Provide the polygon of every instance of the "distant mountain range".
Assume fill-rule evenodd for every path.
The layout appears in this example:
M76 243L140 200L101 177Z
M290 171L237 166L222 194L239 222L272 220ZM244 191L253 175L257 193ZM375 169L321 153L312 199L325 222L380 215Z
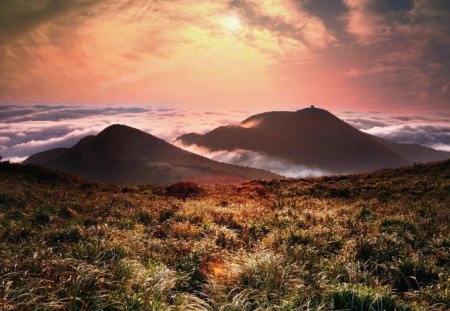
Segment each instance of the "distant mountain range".
M279 159L293 164L322 170L332 174L362 172L375 169L405 166L418 162L428 162L449 159L450 153L441 151L415 144L402 144L389 141L360 131L341 120L326 110L311 107L293 112L278 111L259 114L248 118L238 125L221 126L203 135L195 133L186 134L177 138L176 142L186 146L196 145L214 151L248 150L258 152L270 157ZM265 166L258 164L259 169Z
M152 135L124 125L112 125L101 132L96 136L88 136L80 140L77 144L70 148L58 148L35 154L25 160L23 164L35 164L71 173L91 179L117 184L144 184L163 185L188 180L200 183L227 183L258 179L271 179L279 176L266 171L217 162L181 149L163 140Z
M436 150L415 144L399 144L359 131L325 110L316 108L309 108L291 112L269 112L256 115L246 119L239 125L222 126L203 135L192 133L181 136L175 142L187 146L199 146L212 151L220 151L230 154L236 150L254 152L248 154L267 156L271 163L275 160L294 167L298 165L332 174L362 172L375 169L405 166L413 163L444 160L450 158L450 153ZM152 135L124 125L111 125L96 136L87 136L70 148L58 148L35 154L24 161L25 164L35 164L71 173L88 178L116 184L146 184L163 185L188 180L200 183L227 183L258 179L272 179L280 176L262 169L271 170L269 162L248 156L244 164L259 169L217 162L182 149Z

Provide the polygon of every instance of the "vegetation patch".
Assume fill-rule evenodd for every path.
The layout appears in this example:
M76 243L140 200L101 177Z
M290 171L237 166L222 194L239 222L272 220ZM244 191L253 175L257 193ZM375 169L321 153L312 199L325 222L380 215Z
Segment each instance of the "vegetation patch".
M35 167L0 162L0 310L282 310L450 310L450 203L450 161L438 163L357 175L254 182L237 185L200 186L190 183L181 183L166 187L139 186L127 187L94 183Z
M189 198L196 198L201 196L204 194L204 190L199 186L196 184L192 182L178 182L166 188L166 193L168 196L172 196L180 199L185 200Z

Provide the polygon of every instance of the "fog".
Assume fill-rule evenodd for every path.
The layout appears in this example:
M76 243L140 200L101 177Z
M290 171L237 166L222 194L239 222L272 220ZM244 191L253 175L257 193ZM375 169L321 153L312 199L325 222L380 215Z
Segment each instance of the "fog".
M195 145L186 146L178 141L174 143L179 147L189 151L206 157L219 162L223 162L236 165L251 167L259 169L263 169L277 174L282 176L292 178L330 175L330 172L313 167L308 167L296 164L284 159L282 159L267 155L261 152L240 149L231 151L212 151L206 148Z

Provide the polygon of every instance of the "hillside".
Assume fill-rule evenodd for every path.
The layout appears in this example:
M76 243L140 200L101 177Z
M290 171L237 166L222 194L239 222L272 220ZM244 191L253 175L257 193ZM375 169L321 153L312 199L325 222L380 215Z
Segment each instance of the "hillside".
M268 156L288 161L294 165L301 165L334 174L370 171L374 169L397 167L419 162L427 162L443 160L450 158L450 153L436 150L413 144L400 144L388 141L362 132L351 126L325 110L317 108L306 108L294 112L282 111L267 112L250 117L243 121L238 125L222 126L202 135L194 133L187 134L179 137L176 141L188 146L193 145L207 148L212 151L227 150L248 150L260 152Z
M0 310L223 310L445 310L450 308L450 161L397 169L384 170L359 175L253 182L236 185L196 186L192 184L180 184L168 187L135 186L127 187L97 183L35 166L0 163Z
M152 135L124 125L112 125L105 129L96 136L89 136L84 138L71 148L59 148L50 150L33 155L24 161L25 164L35 164L71 173L87 178L115 184L142 184L165 185L184 180L194 180L204 183L219 182L226 183L243 181L255 179L264 179L277 177L276 175L265 171L216 162L201 156L186 151L172 145Z

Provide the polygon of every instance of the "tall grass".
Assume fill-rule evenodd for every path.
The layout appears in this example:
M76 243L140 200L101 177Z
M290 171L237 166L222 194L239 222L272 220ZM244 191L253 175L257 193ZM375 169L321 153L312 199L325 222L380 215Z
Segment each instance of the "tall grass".
M0 310L311 310L450 310L450 245L449 241L450 161L409 168L376 172L369 174L293 180L257 181L239 185L201 187L190 184L156 188L148 186L122 187L91 183L44 170L0 163Z

